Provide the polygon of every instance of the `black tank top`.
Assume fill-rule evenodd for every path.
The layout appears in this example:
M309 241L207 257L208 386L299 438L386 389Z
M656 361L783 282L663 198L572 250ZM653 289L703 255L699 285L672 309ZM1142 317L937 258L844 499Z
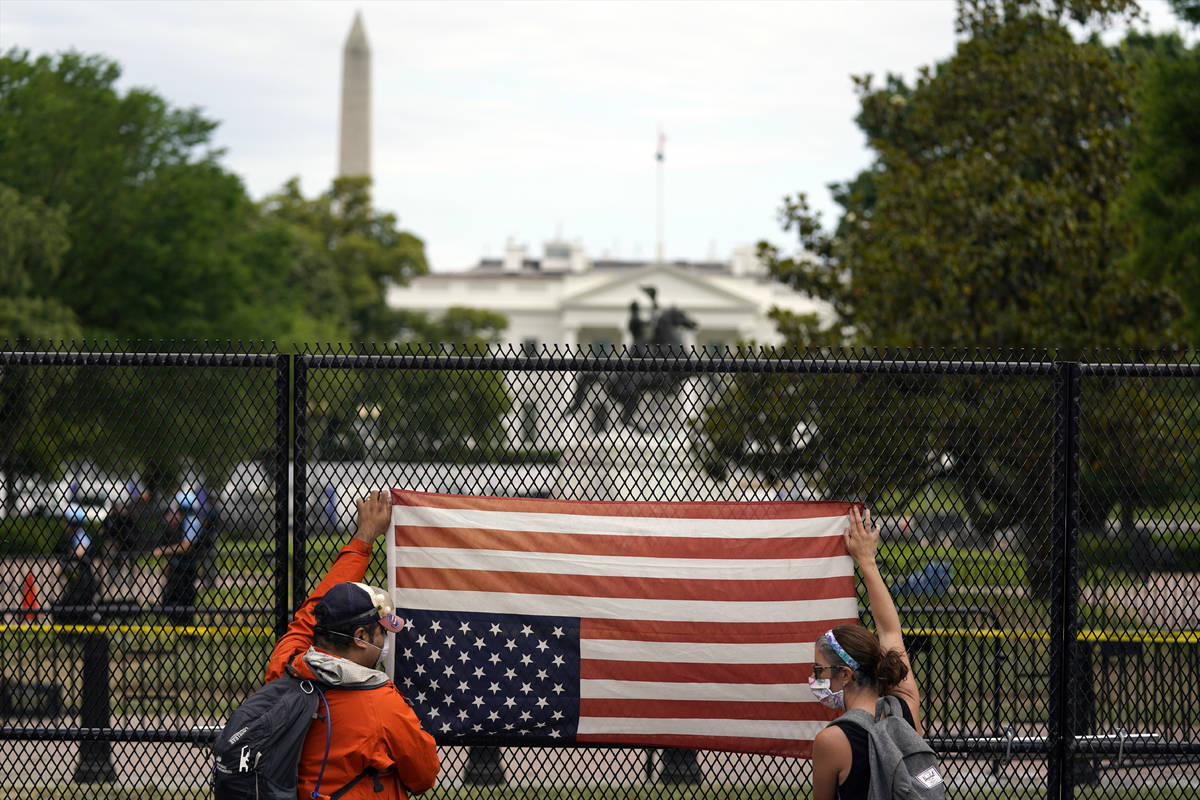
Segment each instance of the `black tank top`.
M845 780L836 787L835 798L839 800L867 800L870 786L869 744L867 730L854 723L838 719L830 724L841 729L849 742L852 754L851 767ZM905 721L916 728L908 703L901 698L902 715Z

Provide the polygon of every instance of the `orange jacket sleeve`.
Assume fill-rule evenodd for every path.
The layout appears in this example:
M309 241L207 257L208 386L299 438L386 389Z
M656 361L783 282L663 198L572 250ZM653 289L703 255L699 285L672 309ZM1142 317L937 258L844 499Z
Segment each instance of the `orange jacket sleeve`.
M335 585L342 582L359 582L363 580L370 560L372 545L354 537L340 550L326 575L297 611L295 617L282 637L276 642L266 670L265 681L269 682L283 674L284 668L291 658L308 650L312 643L315 624L314 605Z

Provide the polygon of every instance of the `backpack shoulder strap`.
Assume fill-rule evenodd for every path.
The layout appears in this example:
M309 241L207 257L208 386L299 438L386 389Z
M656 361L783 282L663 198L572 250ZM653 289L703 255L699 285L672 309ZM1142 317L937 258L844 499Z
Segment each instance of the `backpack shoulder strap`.
M904 717L902 704L905 702L898 697L893 695L884 695L876 702L875 717L876 720L880 720L887 716L892 716L900 718Z
M331 714L324 690L331 688L326 684L317 680L303 677L293 665L294 660L303 654L298 652L292 656L284 666L285 675L298 681L302 684L306 683L311 685L314 694L318 697L317 707L324 706L325 716L326 739L324 752L313 795L317 796L327 763L331 744L332 730Z
M833 722L847 721L865 729L869 734L875 726L876 718L864 710L858 709L849 709Z
M380 778L380 772L373 767L367 767L341 788L330 795L330 800L339 800L347 793L363 778L369 775L373 781L373 789L375 793L380 793L384 791L384 787Z

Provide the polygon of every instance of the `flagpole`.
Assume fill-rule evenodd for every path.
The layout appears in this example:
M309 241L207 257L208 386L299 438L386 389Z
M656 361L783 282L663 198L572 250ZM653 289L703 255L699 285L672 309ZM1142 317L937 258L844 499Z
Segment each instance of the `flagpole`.
M658 136L658 147L656 155L657 167L657 218L656 222L657 232L656 263L660 264L664 263L664 188L665 158L664 154L665 136L660 128Z

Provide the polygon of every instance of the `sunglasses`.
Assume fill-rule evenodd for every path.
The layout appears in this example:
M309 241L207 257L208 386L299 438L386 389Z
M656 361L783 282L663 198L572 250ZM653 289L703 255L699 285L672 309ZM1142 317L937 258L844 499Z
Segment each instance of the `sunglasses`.
M828 671L830 672L842 669L847 667L839 666L813 664L812 667L814 678L820 680L823 673Z

